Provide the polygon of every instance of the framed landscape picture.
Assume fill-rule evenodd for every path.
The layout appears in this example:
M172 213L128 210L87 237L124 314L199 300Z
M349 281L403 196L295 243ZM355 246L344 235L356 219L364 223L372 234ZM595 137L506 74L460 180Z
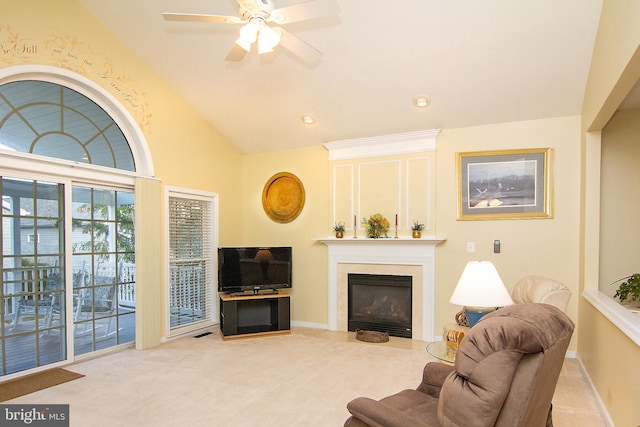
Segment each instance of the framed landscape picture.
M552 191L551 160L552 150L548 148L529 149L456 153L458 185L458 220L520 219L531 218L552 218Z

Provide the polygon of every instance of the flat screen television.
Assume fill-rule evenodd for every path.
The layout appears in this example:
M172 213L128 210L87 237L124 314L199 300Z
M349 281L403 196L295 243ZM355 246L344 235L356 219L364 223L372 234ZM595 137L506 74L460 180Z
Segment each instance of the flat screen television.
M292 287L292 247L220 247L218 251L218 291L228 293L234 293L251 291L258 294L261 290L273 290Z

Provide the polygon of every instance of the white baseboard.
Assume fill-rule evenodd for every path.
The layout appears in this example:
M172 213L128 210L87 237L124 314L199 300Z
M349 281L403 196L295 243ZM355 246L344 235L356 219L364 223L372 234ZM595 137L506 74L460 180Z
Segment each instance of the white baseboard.
M329 330L329 328L328 324L313 323L309 322L295 321L291 321L291 326L300 327L310 328L315 329L320 329Z

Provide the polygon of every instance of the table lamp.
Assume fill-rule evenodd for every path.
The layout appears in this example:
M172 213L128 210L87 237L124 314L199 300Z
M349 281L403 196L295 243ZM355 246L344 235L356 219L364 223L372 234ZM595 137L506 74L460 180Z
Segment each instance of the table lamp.
M514 304L493 263L489 261L472 261L467 263L463 272L451 297L450 302L453 304L462 306L466 317L470 327L473 327L484 315L496 310L496 308Z

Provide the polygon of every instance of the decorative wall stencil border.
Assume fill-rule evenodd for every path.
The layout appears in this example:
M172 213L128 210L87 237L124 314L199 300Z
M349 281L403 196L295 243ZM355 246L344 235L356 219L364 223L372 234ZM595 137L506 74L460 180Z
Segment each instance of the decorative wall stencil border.
M38 63L54 66L75 72L88 78L102 85L116 95L119 100L129 108L141 128L146 132L151 132L151 114L145 91L139 88L134 81L118 71L113 59L95 51L91 46L72 34L55 33L45 40L36 40L24 37L19 31L12 30L8 24L0 24L0 64L9 65L31 64Z

